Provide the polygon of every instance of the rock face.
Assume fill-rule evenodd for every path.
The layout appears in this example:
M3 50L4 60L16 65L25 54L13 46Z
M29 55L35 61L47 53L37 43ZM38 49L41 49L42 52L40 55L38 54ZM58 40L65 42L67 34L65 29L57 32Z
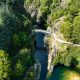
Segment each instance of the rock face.
M53 70L54 65L53 62L55 55L56 57L59 50L59 45L61 45L61 43L57 42L55 38L53 37L55 36L49 35L48 36L46 35L44 40L48 49L48 65L47 69L48 67L48 72L50 72L50 74ZM48 27L47 30L48 31L52 33L55 32L55 35L56 33L58 36L57 37L61 39L63 38L63 37L60 33L60 27L62 22L63 24L65 16L62 16L64 17L60 17L57 21L55 21L52 28ZM59 36L58 34L60 34Z
M33 0L29 5L29 2L26 2L24 6L27 12L28 11L29 12L32 18L36 18L34 17L38 18L38 12L40 4L40 0Z
M39 80L40 76L41 66L39 62L38 62L34 65L35 75L35 80Z
M27 78L29 72L30 73L31 72L32 74L32 70L34 72L33 76L34 74L34 78L32 79L37 80L39 80L40 76L41 66L39 62L37 60L36 63L28 69L27 73L25 75L23 80L28 80L28 76Z
M47 68L49 73L50 71L50 74L53 70L54 65L53 64L53 60L57 53L57 43L54 38L53 36L48 36L46 35L44 40L48 50L48 67ZM51 29L49 28L46 30L51 32Z
M32 4L28 7L27 8L28 12L30 13L32 18L34 18L37 14L37 9L35 5L33 4Z
M65 7L64 8L68 7L68 0L61 0L61 7Z
M54 48L53 49L48 55L48 71L51 72L53 71L53 66L54 68L53 61L53 60L57 53L57 49L55 44L54 44L50 45ZM55 41L53 42L55 43Z

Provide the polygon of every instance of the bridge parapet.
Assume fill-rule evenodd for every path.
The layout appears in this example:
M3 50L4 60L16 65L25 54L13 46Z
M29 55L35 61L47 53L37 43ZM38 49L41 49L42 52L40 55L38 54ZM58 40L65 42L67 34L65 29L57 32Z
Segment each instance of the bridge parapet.
M48 31L43 30L39 29L36 29L32 30L32 33L42 33L46 35L50 35L52 34Z

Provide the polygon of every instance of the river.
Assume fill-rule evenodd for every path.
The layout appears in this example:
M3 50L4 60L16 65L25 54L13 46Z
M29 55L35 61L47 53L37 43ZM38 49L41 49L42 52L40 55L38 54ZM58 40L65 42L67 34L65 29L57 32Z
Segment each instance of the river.
M37 33L35 38L36 42L36 47L35 58L40 62L41 66L40 80L46 80L47 72L47 59L48 61L47 57L48 58L47 54L47 50L45 49L44 48L44 34L40 33Z

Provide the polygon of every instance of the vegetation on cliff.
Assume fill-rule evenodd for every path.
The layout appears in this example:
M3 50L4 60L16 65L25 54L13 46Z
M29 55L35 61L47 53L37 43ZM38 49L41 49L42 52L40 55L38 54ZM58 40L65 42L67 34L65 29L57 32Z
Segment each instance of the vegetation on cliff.
M63 22L62 22L60 26L60 30L67 42L68 41L73 42L75 44L80 44L80 34L79 36L80 30L79 32L80 28L79 30L80 26L80 16L79 15L80 11L79 13L80 7L79 9L80 4L79 3L80 1L78 0L74 1L76 0L70 0L70 4L69 2L67 9L66 7L65 11L62 11L66 13L66 14L62 15L66 17L65 18ZM74 47L72 44L71 46L67 45L66 50L65 50L61 52L58 51L58 54L55 58L53 62L55 65L56 62L62 64L66 65L67 66L75 67L80 68L79 64L80 66L79 58L80 54L79 56L80 52L80 47ZM75 7L74 5L75 3Z
M80 44L80 0L0 0L0 56L1 60L0 65L1 69L0 74L0 80L24 80L24 76L25 78L25 80L34 80L34 69L31 69L29 73L29 69L33 66L35 62L34 55L34 50L33 39L31 36L31 30L33 27L31 26L37 24L43 27L43 29L50 27L53 28L54 24L58 21L58 19L64 16L65 16L65 18L63 22L61 24L59 28L60 28L60 33L62 33L66 41L69 41L74 43L75 44ZM78 47L71 46L67 45L66 49L62 51L58 51L56 56L53 61L54 64L63 64L67 66L71 66L75 67L80 68L80 48ZM25 77L26 73L28 75ZM31 16L33 15L34 17Z
M30 0L32 1L26 0L26 7L29 2L28 8L29 6L30 8L31 3L34 7L34 5L37 6L33 9L36 9L36 19L39 19L40 21L44 20L44 23L42 24L46 25L42 27L50 27L52 28L56 26L54 24L58 22L59 18L63 17L64 15L65 17L63 21L64 22L61 22L59 26L60 32L61 33L62 33L66 41L69 41L75 44L80 44L80 36L79 38L80 34L79 36L80 30L79 32L80 28L79 30L80 26L80 3L79 5L80 1L80 0L75 0L77 1L73 0L47 0L41 1L43 0L38 0L38 4L37 1L37 0L36 1ZM78 59L80 58L78 58L79 54L79 47L76 47L72 46L72 47L68 45L67 46L65 45L63 45L67 47L66 48L66 49L60 52L58 50L58 53L56 57L54 58L53 63L56 61L59 61L57 63L63 64L67 66L69 66L73 63L71 63L72 59L74 62L74 60L79 63ZM75 64L75 66L77 65L79 64ZM35 1L35 5L34 3ZM57 56L57 60L56 59Z

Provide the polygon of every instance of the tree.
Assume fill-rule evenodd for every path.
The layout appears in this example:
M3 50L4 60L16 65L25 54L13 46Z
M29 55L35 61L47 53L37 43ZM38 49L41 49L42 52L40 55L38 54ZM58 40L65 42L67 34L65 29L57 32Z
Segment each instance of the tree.
M80 0L71 0L70 3L70 4L68 8L68 12L72 15L74 15L74 16L78 14L80 7L80 3L79 5L80 1ZM74 5L75 5L75 6L74 7Z
M17 48L18 46L18 49L22 47L24 47L31 48L32 46L32 40L30 36L27 35L30 35L25 32L20 32L22 31L19 32L14 34L12 38L12 42L14 43L12 43L14 48Z
M73 24L73 30L72 41L75 43L80 43L80 16L76 16L74 19Z
M0 6L0 49L8 50L9 52L10 48L12 35L16 30L16 18L12 11L10 10L8 5L4 4L6 5ZM4 6L4 7L3 8L3 6Z
M72 23L69 21L65 21L67 22L62 23L61 28L62 29L60 29L66 39L70 41L72 34Z
M77 59L72 57L71 61L70 66L71 67L75 68L76 66L77 64L78 66L78 62Z
M52 0L41 0L41 4L39 8L39 11L41 14L42 17L43 15L49 13L50 9L49 9L52 2Z
M53 0L51 7L53 9L57 7L60 3L60 0Z
M15 68L15 73L17 78L20 80L22 80L23 77L24 79L24 77L26 73L30 67L31 66L33 65L34 61L34 56L33 58L30 52L31 51L26 48L22 48L24 49L21 49L19 53L16 57L17 61ZM21 78L21 79L20 79L20 78Z
M9 72L11 72L10 68L10 64L11 64L9 59L9 55L5 52L6 51L0 50L0 80L10 80L9 76L10 76L11 73Z

